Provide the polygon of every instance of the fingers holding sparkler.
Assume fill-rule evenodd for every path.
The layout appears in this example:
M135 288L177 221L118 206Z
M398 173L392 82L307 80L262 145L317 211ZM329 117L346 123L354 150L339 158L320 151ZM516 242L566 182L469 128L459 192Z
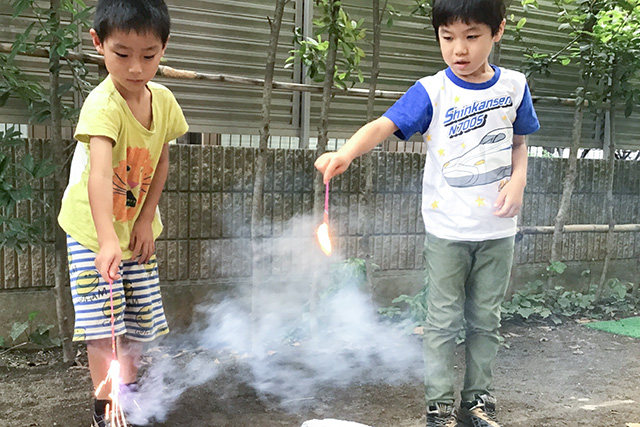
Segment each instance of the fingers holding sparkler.
M100 249L95 259L95 264L96 268L105 281L108 282L113 280L117 280L120 278L119 269L120 263L122 259L122 252L118 240L114 240L112 241L106 241L100 245Z
M315 161L314 165L323 175L323 183L329 183L330 179L344 172L349 166L352 160L337 152L329 152L323 154Z

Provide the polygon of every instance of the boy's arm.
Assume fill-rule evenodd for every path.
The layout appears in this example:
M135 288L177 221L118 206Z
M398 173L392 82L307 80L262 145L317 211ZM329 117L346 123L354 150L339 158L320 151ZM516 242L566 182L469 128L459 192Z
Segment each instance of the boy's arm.
M168 144L164 144L162 150L154 175L140 213L136 221L132 230L129 248L132 252L132 259L138 259L139 264L148 263L155 251L155 245L152 228L152 224L161 195L168 175L169 165L169 148Z
M315 166L323 175L324 183L328 182L331 178L344 172L355 158L368 152L399 129L392 120L383 116L363 126L336 152L325 153L316 160Z
M119 279L118 270L122 255L118 237L113 226L113 179L112 156L113 141L109 138L104 136L90 136L90 172L88 182L88 193L91 210L98 238L99 252L95 259L96 268L106 281Z
M509 182L502 188L494 205L498 210L493 214L499 217L508 218L513 217L519 213L523 202L523 196L527 178L527 172L528 154L526 140L526 136L522 135L513 135L512 162L512 173Z

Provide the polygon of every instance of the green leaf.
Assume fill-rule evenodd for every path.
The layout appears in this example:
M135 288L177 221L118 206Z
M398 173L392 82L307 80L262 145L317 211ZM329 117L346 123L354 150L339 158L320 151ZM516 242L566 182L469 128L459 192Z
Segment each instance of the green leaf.
M26 9L30 7L32 2L29 0L19 0L13 2L13 13L12 18L16 18L23 13Z
M0 153L0 177L1 177L7 172L9 165L9 158L7 157L2 153Z
M632 114L633 112L634 106L633 102L628 102L625 104L625 108L624 112L625 118L629 118Z
M38 330L31 332L28 337L29 341L35 344L39 345L43 347L49 347L52 345L51 340L49 336L49 332L50 331L46 330L42 333Z
M567 265L560 261L554 261L547 267L547 271L558 274L562 274L566 269Z
M34 169L34 175L33 173L34 178L38 179L46 177L52 174L58 167L49 159L41 159L36 165Z
M11 91L9 90L5 90L4 92L0 91L0 107L4 106L9 98L10 94L11 96Z
M27 330L29 326L28 322L21 323L17 322L15 322L12 326L10 333L10 338L14 341L22 334Z
M520 30L521 29L523 28L527 21L528 20L524 17L520 19L516 25L516 29Z
M39 313L38 311L31 311L28 315L29 322L33 322Z
M25 185L11 192L11 197L14 201L18 202L31 199L33 191L30 185Z
M524 307L520 307L517 311L518 314L525 319L527 319L535 312L533 309Z
M33 171L35 166L35 162L33 157L31 154L27 154L22 158L21 165L24 169L25 170L32 175L33 175Z
M552 313L549 309L545 307L540 310L539 315L543 318L548 318Z
M49 325L39 325L37 329L37 332L41 335L43 335L49 331L55 326L51 324Z

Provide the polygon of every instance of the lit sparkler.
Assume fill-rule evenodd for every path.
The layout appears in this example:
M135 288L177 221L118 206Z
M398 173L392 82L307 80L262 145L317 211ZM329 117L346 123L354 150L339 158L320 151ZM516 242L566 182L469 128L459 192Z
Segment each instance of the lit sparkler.
M120 377L120 365L117 359L116 349L115 326L115 322L113 298L112 280L109 280L109 286L111 310L111 324L112 346L112 352L113 360L112 360L106 377L96 389L95 395L98 396L103 387L110 382L111 384L111 391L108 396L111 400L111 405L107 405L105 416L106 421L111 420L111 427L127 427L127 423L125 419L124 411L119 401Z
M317 235L320 246L322 250L327 256L331 255L332 249L331 241L329 236L328 217L329 186L328 181L326 184L325 196L324 217L323 223L318 227L317 231Z

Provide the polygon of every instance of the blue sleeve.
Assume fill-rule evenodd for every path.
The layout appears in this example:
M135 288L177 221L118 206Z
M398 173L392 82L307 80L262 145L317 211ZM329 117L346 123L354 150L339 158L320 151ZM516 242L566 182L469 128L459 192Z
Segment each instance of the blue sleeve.
M536 132L540 127L538 118L534 108L528 85L525 85L525 88L523 98L516 112L516 119L513 125L514 134L519 135L527 135Z
M433 107L429 96L425 88L420 82L416 82L416 84L407 90L407 92L386 111L383 116L388 118L400 129L394 134L402 140L407 140L416 132L423 134L426 132L431 122L433 114Z

